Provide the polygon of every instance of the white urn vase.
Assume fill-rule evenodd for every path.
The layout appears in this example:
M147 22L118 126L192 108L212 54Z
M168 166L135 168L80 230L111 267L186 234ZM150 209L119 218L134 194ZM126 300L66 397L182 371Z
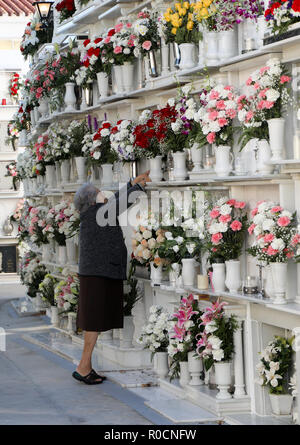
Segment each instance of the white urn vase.
M224 292L225 290L225 264L223 263L214 263L212 264L213 272L212 279L212 283L214 290L214 292Z
M216 362L214 363L215 375L215 381L219 391L217 395L216 396L217 399L219 399L223 400L232 398L231 394L229 394L228 390L229 390L231 383L231 362Z
M68 319L67 326L67 330L70 335L74 334L74 321L76 317L76 314L73 312L69 312L67 315Z
M226 275L225 284L229 292L236 293L240 288L242 283L241 282L241 281L240 260L229 260L225 262L226 268Z
M37 124L41 116L39 110L38 111L38 106L36 106L36 108L35 106L33 110L34 112L35 120L36 124Z
M258 148L257 157L257 169L259 173L263 175L267 175L272 173L274 169L274 165L270 164L271 158L272 155L270 146L267 140L264 139L262 140L257 141Z
M49 112L49 108L48 99L46 98L41 98L39 101L39 107L38 109L41 115L41 118L44 119L48 117Z
M36 124L34 109L33 108L30 112L30 118L32 127L33 126L37 125Z
M196 271L195 266L196 264L194 258L184 258L186 259L182 259L182 275L183 285L188 286L194 286L195 282Z
M229 176L230 172L232 171L233 157L230 146L222 145L218 145L220 146L215 146L215 156L216 160L215 165L215 169L214 167L216 174L220 177Z
M174 168L173 171L173 179L176 181L183 181L185 180L187 176L186 159L186 153L185 151L181 152L179 151L173 153Z
M67 262L70 265L76 265L77 263L76 249L76 245L74 241L74 238L67 238L66 241Z
M180 386L185 387L188 385L189 385L190 380L190 376L189 372L188 363L187 361L182 361L184 362L179 362L180 368L180 375L179 382Z
M200 377L203 370L203 364L202 360L199 356L195 351L191 351L189 352L188 353L188 367L191 377L191 379L189 383L190 386L197 386L202 385L205 383L204 382Z
M63 184L66 184L70 182L71 166L71 164L70 159L66 159L61 161L61 179Z
M267 26L267 22L264 15L262 15L257 18L257 29L256 36L257 48L260 49L262 48L264 44L263 42L264 36Z
M160 265L155 266L154 262L151 262L150 265L150 278L152 283L155 284L160 284L162 281L163 277L162 266Z
M48 188L52 189L55 188L56 184L56 177L55 166L53 165L46 165L46 181Z
M265 272L265 281L264 288L266 296L267 297L271 299L275 298L274 297L274 287L272 270L270 265L268 265L264 268Z
M114 84L115 94L121 94L124 92L123 77L122 66L118 65L113 65L113 76Z
M75 83L71 82L67 82L65 85L66 90L65 93L64 99L65 105L65 112L71 112L75 111L76 98L75 91Z
M51 322L54 326L58 326L59 324L58 307L56 306L51 306Z
M218 64L219 62L218 39L218 33L214 31L205 31L204 34L204 45L206 52L206 62L207 66L214 66Z
M293 400L293 396L289 394L269 394L272 412L273 414L277 416L282 415L290 415L291 413Z
M201 148L199 148L199 144L198 143L194 143L191 148L191 155L193 164L193 168L192 172L194 173L198 173L202 171L202 159L203 153Z
M123 348L132 348L132 344L134 332L135 327L134 329L133 316L131 315L129 316L124 316L124 320L123 327L120 331L120 346Z
M272 275L274 288L273 293L274 296L272 300L272 304L286 304L287 302L286 296L287 284L287 263L274 262L270 264Z
M283 159L283 155L285 146L284 142L285 118L274 118L267 121L268 123L269 133L270 145L272 156L271 161L278 161Z
M113 164L102 164L102 174L101 185L104 186L111 186L113 182Z
M58 263L65 266L67 263L67 253L66 246L63 246L59 245L58 250Z
M109 83L109 81L107 73L103 72L98 72L97 75L97 80L99 95L99 100L102 100L108 97Z
M218 47L218 53L220 62L223 63L227 61L231 58L237 55L238 55L238 47L237 32L236 28L231 30L221 31L219 32Z
M166 352L156 352L154 358L155 356L155 371L159 378L163 379L167 377L169 369L168 362L168 353Z
M75 157L75 161L78 178L77 182L81 184L85 182L86 180L86 161L85 157L81 156L79 157Z
M161 181L163 177L162 166L162 156L157 156L151 159L150 160L150 177L153 182L157 182Z
M60 161L56 161L55 163L56 175L57 186L59 186L60 185L62 181L61 174L61 165Z
M171 285L175 286L177 280L180 274L180 264L178 263L172 263L171 266L171 268L169 272L169 281Z
M179 45L179 46L181 57L179 67L181 70L190 69L196 66L196 47L194 43L183 43Z
M129 62L123 62L125 63L121 66L122 72L122 77L123 87L125 91L125 92L129 92L133 90L134 70L134 64Z

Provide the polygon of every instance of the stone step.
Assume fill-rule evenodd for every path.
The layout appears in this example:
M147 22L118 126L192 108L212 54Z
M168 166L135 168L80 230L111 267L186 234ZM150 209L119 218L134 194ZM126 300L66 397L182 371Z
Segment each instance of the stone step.
M37 310L35 306L32 303L32 302L25 297L24 297L17 300L10 301L12 306L20 317L32 316L36 315L40 315L45 312L43 311Z

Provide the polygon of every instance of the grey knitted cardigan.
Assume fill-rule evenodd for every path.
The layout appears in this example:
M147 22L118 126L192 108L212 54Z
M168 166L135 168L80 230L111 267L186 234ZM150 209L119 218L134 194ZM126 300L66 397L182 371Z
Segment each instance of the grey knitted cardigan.
M100 203L91 206L84 212L80 216L79 275L90 276L97 276L126 280L127 256L127 249L124 240L123 233L118 221L118 215L124 211L124 209L119 208L120 198L124 199L128 208L133 204L133 200L144 190L139 184L132 186L130 182L125 186L105 203ZM116 209L116 225L99 226L97 222L97 212L101 213L107 216L110 211ZM135 191L134 195L130 196Z

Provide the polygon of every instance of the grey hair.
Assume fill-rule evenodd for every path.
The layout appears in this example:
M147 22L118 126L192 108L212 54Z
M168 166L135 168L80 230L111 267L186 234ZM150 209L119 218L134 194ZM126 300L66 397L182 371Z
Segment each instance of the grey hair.
M95 204L96 200L96 197L98 193L98 190L93 184L89 183L85 183L78 189L74 197L74 204L76 209L81 213L85 212L91 205Z

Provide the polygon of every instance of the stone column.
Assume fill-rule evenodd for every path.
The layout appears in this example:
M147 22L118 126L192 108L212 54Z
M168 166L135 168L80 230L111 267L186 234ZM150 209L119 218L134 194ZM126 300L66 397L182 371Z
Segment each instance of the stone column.
M297 386L297 408L298 420L298 424L300 424L300 327L297 327L292 330L292 332L295 337L294 343L295 359L296 378Z
M235 389L233 397L236 399L241 398L246 396L244 378L244 364L243 355L242 332L242 325L243 321L238 319L238 328L234 334L234 346L235 350L234 357L234 369L235 383L234 385Z
M169 73L169 45L166 43L164 38L162 36L161 38L161 52L162 66L162 70L161 75L163 76L167 76Z

